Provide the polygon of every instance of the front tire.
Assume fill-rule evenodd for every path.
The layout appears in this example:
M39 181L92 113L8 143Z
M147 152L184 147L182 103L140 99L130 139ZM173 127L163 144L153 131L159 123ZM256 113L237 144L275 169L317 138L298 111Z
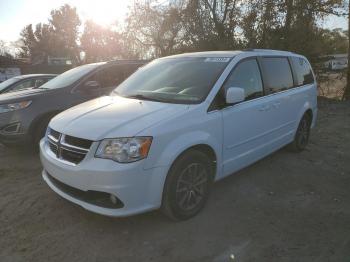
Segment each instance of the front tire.
M207 155L197 150L191 150L180 156L173 164L168 174L164 189L162 208L163 213L174 220L186 220L196 215L204 207L208 197L213 179L213 170L211 161Z
M47 127L51 119L52 118L46 118L48 119L44 119L39 122L35 129L35 131L32 136L32 145L35 152L38 152L39 150L39 145L40 141L45 135Z

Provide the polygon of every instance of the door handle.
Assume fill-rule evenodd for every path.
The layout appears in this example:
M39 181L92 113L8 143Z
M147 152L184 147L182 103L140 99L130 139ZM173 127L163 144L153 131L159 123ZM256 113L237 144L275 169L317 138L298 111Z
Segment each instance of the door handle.
M265 106L260 107L259 111L267 111L271 108L270 107L269 105L263 105Z

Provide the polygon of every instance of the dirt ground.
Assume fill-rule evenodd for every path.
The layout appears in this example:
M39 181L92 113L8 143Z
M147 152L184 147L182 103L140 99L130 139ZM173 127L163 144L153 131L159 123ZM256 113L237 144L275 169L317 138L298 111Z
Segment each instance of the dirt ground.
M17 150L7 150L0 146L0 261L85 261L269 261L335 261L350 262L350 103L339 102L322 99L320 103L320 109L317 128L313 132L310 145L306 151L300 154L291 153L283 149L251 166L219 182L215 185L207 206L198 216L188 221L176 223L170 221L157 212L122 219L105 217L91 213L61 198L48 188L41 178L41 168L38 156Z

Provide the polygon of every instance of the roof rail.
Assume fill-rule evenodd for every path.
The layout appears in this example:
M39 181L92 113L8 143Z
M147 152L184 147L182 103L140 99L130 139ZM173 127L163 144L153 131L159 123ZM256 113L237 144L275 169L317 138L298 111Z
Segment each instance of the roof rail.
M118 59L114 60L106 61L107 63L111 63L126 62L148 62L152 60L135 59Z
M259 49L253 48L250 48L242 50L244 51L259 52L273 52L286 53L293 54L293 52L280 50L268 49Z

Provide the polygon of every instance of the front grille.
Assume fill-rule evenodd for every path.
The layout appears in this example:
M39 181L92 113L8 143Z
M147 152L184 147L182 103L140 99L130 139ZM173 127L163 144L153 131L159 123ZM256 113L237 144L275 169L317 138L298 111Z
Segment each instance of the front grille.
M93 141L88 140L62 134L52 129L48 130L48 138L49 148L52 153L58 158L67 162L75 164L79 164L85 157L89 151Z
M92 141L84 139L82 139L66 135L65 138L65 142L68 144L74 145L82 148L89 149L91 147Z
M59 140L61 134L58 132L52 129L49 129L49 135L50 135L57 140Z
M86 153L81 153L70 151L65 148L62 148L61 153L61 158L65 160L71 162L75 164L79 164L85 157Z
M58 149L57 145L54 144L50 142L49 145L51 151L56 155L58 154Z

